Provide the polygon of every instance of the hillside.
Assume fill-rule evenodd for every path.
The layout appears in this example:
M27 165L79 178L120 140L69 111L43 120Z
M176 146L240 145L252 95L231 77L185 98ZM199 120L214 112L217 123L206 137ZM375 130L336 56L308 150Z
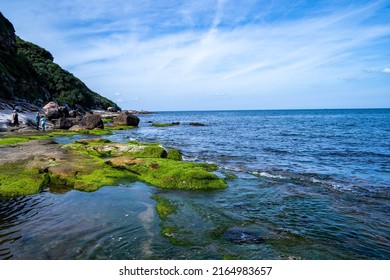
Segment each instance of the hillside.
M120 109L115 103L108 99L91 90L79 79L69 72L61 68L58 64L54 63L52 54L48 51L30 42L25 41L15 35L15 30L11 22L0 13L0 98L11 99L20 99L27 100L38 105L43 105L49 101L55 101L61 105L66 104L73 108L80 106L86 109L107 109L107 107L113 107L118 110Z

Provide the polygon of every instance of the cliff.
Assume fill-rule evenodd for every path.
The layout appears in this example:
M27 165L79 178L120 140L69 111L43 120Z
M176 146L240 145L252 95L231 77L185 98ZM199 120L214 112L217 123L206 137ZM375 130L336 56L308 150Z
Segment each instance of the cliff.
M0 13L0 98L8 99L25 100L39 105L43 105L49 101L54 101L62 105L66 104L74 108L80 106L86 109L106 109L109 107L113 107L118 110L120 109L117 104L106 98L91 90L79 79L69 72L61 68L58 64L54 63L54 58L50 52L30 42L25 41L15 35L15 30L11 22Z

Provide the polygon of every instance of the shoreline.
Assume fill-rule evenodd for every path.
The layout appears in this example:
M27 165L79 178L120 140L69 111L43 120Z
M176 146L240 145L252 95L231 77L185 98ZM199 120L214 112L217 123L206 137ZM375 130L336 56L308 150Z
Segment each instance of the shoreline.
M156 143L141 143L133 141L126 143L116 143L100 137L109 134L114 130L132 129L136 127L107 125L103 129L99 128L77 131L62 130L51 128L44 132L28 125L28 119L33 113L25 113L20 120L22 125L17 129L0 133L0 151L3 156L0 160L0 197L5 198L35 194L44 189L68 189L72 189L90 192L98 189L103 186L114 186L124 182L138 181L150 184L160 188L194 190L213 190L227 188L225 179L219 177L213 173L218 167L212 164L205 164L183 161L181 152L172 148L167 150ZM71 136L76 134L89 136L85 139L81 139L66 145L59 144L52 140L55 136ZM96 138L90 138L93 134Z

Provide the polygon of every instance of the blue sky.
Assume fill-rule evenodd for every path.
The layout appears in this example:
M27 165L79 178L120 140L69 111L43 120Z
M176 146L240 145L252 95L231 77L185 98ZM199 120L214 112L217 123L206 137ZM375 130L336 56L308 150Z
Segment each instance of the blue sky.
M340 1L214 0L154 0L67 1L59 0L0 0L0 10L14 25L18 36L46 48L53 54L57 63L80 78L93 90L117 102L122 108L145 110L200 110L245 109L352 108L390 107L390 1Z

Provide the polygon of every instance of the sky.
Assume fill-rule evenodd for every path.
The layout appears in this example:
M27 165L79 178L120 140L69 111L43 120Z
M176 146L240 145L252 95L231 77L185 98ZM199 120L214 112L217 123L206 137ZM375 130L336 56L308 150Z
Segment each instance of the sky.
M390 1L308 0L296 1L256 0L78 0L0 0L0 11L13 23L18 36L41 46L50 51L58 64L79 78L92 90L114 101L124 109L148 110L153 111L277 109L369 108L390 108Z

